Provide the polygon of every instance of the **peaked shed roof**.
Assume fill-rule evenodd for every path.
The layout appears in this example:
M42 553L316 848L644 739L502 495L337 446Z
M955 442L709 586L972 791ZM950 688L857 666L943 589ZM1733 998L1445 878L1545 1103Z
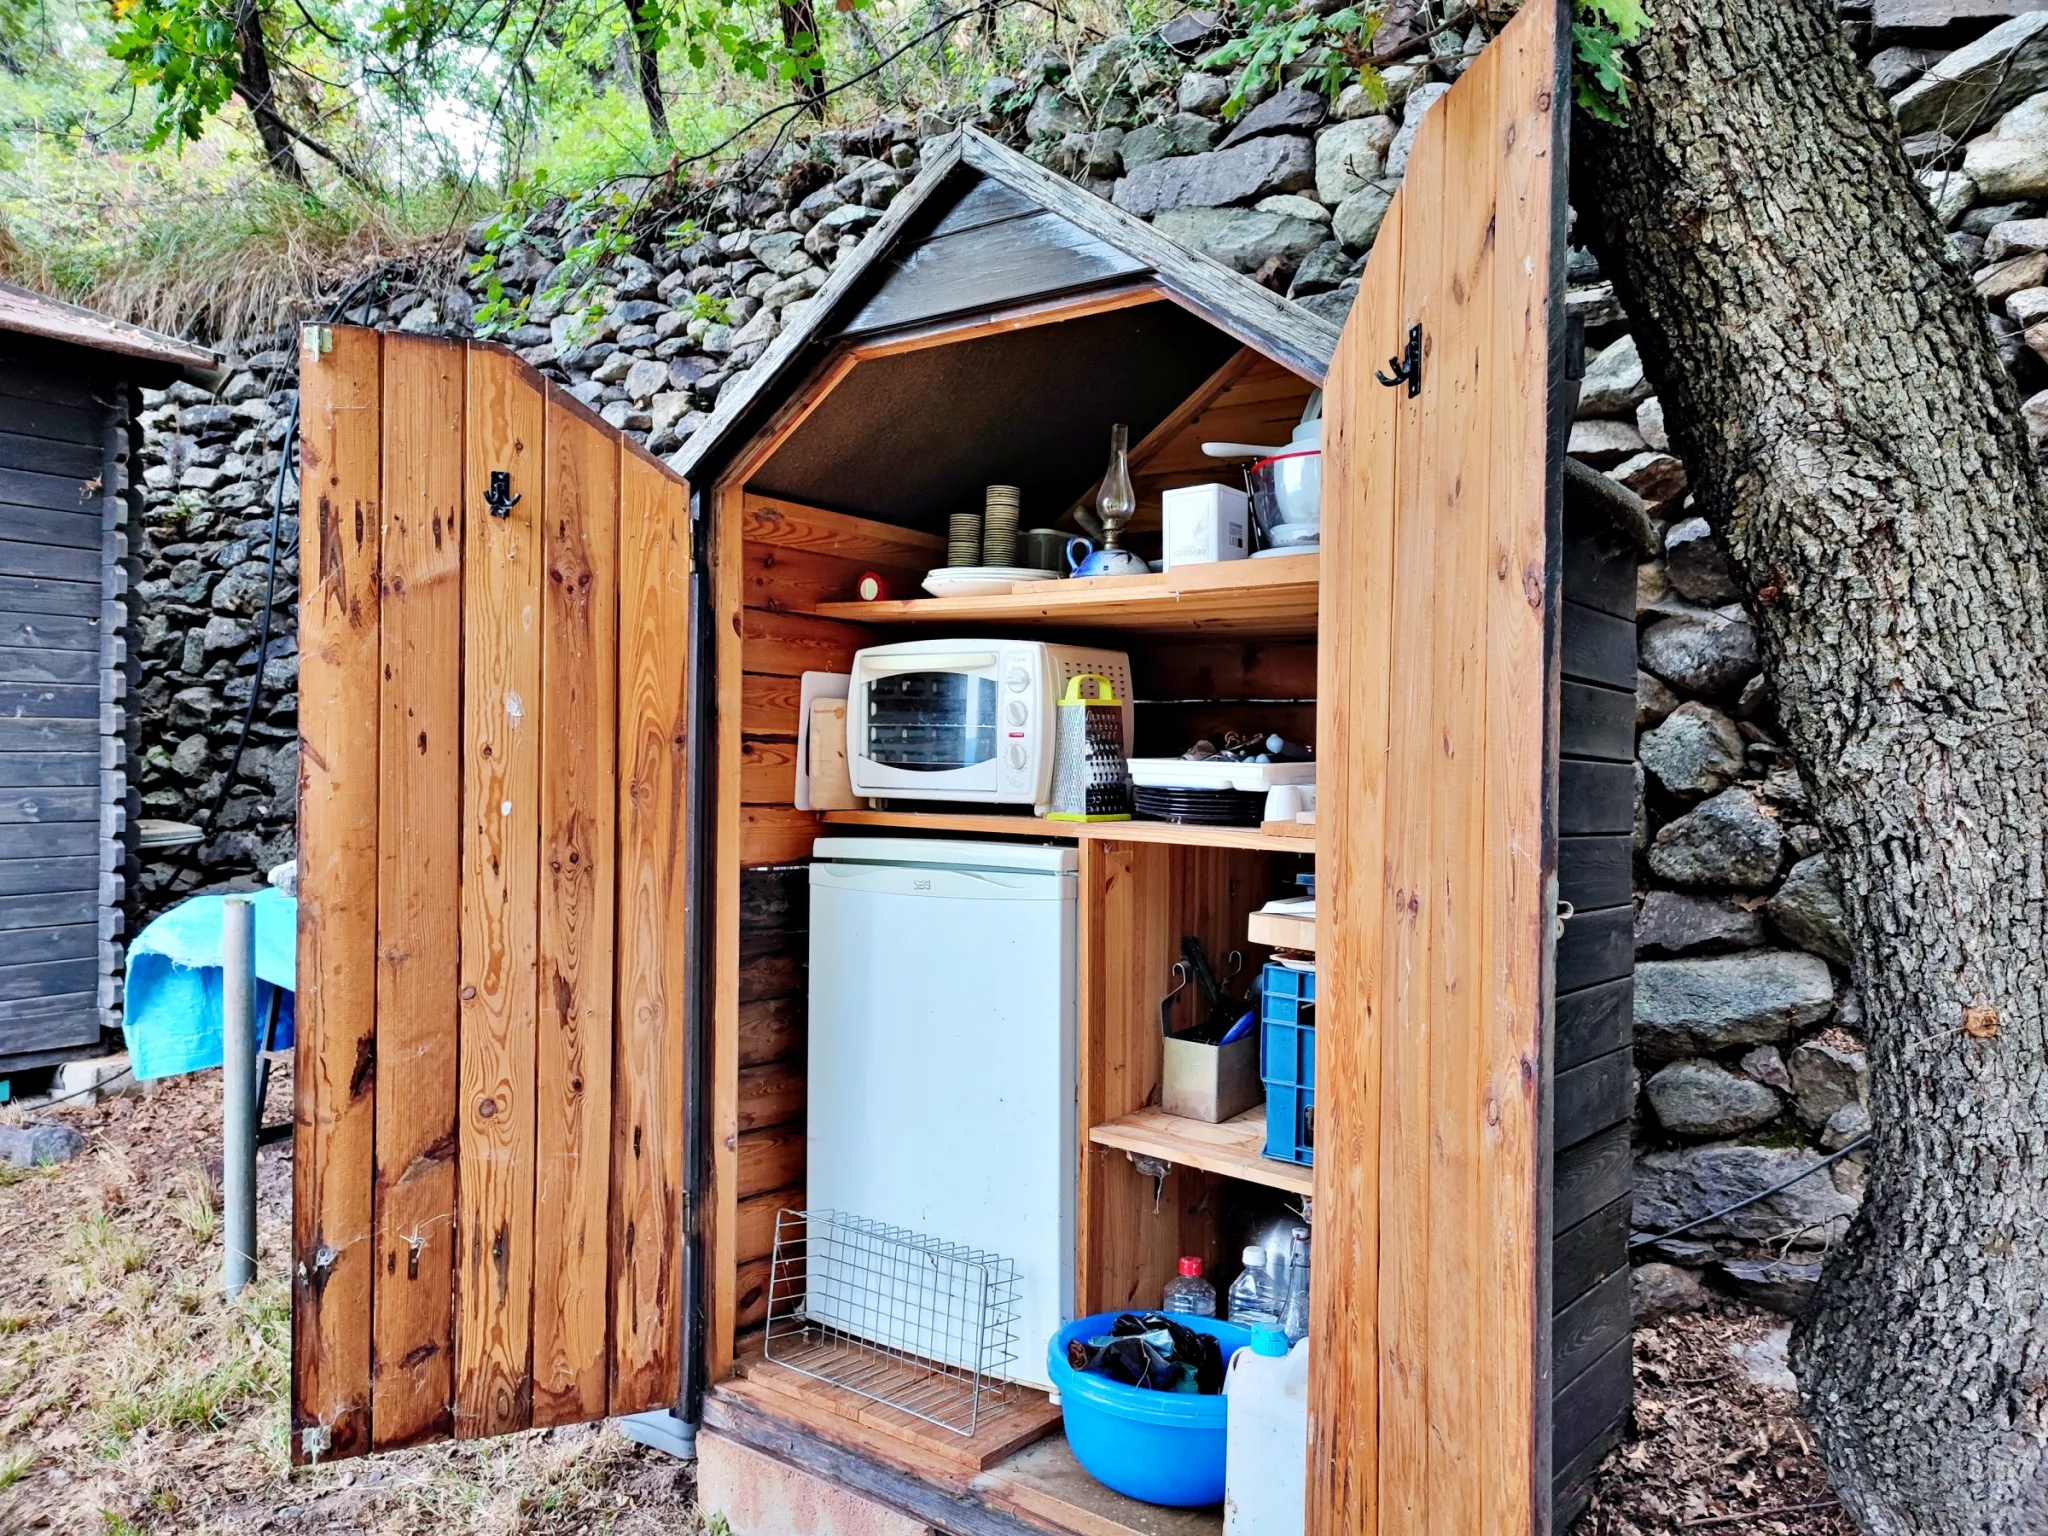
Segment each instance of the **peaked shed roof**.
M219 358L208 349L16 285L0 282L0 331L24 334L155 364L170 375L189 370L208 373L219 366Z
M895 200L851 258L843 261L735 388L723 394L713 415L670 462L694 483L704 480L761 427L789 388L841 337L870 336L920 323L1143 278L1155 282L1236 340L1319 383L1338 339L1338 329L1228 267L1180 245L1159 231L974 129L963 129Z

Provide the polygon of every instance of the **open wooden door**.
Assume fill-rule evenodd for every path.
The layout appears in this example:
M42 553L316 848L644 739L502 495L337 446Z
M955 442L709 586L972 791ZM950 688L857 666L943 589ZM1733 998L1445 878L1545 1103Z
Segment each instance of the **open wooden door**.
M1403 188L1387 214L1327 380L1321 620L1319 870L1320 967L1315 1303L1308 1528L1319 1536L1517 1533L1548 1529L1547 1035L1554 908L1557 538L1561 464L1552 407L1561 390L1569 7L1560 0L1531 0L1423 121ZM1419 336L1420 380L1396 375Z
M686 714L690 525L687 489L672 473L502 349L360 330L309 326L302 334L302 492L300 908L293 1302L292 1454L298 1461L645 1410L676 1400L682 1351Z

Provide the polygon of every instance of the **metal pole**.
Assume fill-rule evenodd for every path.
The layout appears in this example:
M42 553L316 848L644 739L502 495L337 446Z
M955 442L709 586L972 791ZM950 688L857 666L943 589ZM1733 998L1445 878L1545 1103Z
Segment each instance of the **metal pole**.
M254 911L247 898L228 898L223 904L222 956L223 1092L223 1287L231 1300L256 1276L256 1121L259 1111L255 1099L257 1045L255 1035Z

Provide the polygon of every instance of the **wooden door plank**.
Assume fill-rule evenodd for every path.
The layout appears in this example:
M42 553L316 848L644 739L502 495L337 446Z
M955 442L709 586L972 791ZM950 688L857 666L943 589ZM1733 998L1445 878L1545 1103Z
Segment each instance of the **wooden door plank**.
M1494 263L1490 517L1494 577L1488 599L1486 848L1492 877L1485 889L1489 1002L1479 1040L1481 1075L1475 1087L1485 1106L1480 1186L1468 1218L1481 1238L1478 1277L1489 1293L1477 1307L1479 1356L1488 1363L1467 1425L1471 1441L1487 1458L1477 1511L1481 1528L1508 1534L1546 1529L1551 1463L1546 1405L1551 1394L1548 1183L1550 1155L1543 1119L1557 865L1556 820L1547 787L1555 782L1560 726L1557 631L1561 564L1561 464L1551 464L1550 396L1553 353L1562 344L1562 252L1552 248L1564 229L1568 17L1556 0L1526 6L1485 53L1496 110L1485 126L1491 161Z
M547 409L541 596L539 962L534 1207L533 1424L581 1422L606 1415L609 1389L608 1266L610 1163L612 1140L617 661L617 524L620 466L619 443L565 396L550 388Z
M1423 513L1437 520L1435 689L1432 745L1440 755L1432 776L1434 852L1431 887L1438 908L1431 953L1429 1285L1427 1506L1431 1533L1454 1536L1486 1528L1480 1514L1495 1446L1474 1422L1487 1379L1500 1366L1481 1352L1481 1309L1446 1303L1485 1284L1488 1235L1475 1218L1483 1198L1490 1067L1484 1049L1494 1007L1485 953L1490 871L1486 844L1490 609L1500 576L1489 521L1492 463L1484 446L1496 424L1492 328L1497 249L1494 241L1493 70L1474 65L1435 131L1440 144L1429 211L1435 258L1426 334L1425 412L1416 446L1424 467Z
M1430 957L1440 910L1432 889L1435 849L1430 780L1440 758L1429 739L1434 723L1435 638L1433 604L1436 524L1425 498L1427 480L1418 403L1402 396L1393 470L1403 515L1395 520L1393 600L1402 615L1391 649L1394 689L1387 730L1387 875L1393 912L1386 926L1380 1175L1381 1223L1379 1306L1382 1347L1380 1386L1380 1528L1390 1531L1428 1532L1429 1279L1430 1132ZM1421 323L1426 338L1438 319L1429 301L1440 248L1436 210L1425 197L1404 206L1400 235L1402 286L1391 329L1395 346L1404 345L1409 324ZM1435 188L1444 173L1442 139L1424 135L1410 164L1415 186Z
M610 1396L613 1414L644 1411L674 1400L679 1388L682 1226L684 993L684 875L690 532L687 489L629 454L622 459L619 504L618 928L610 1250L613 1372Z
M468 355L465 479L471 504L465 525L464 580L465 690L459 1136L460 1252L458 1262L456 1429L465 1438L525 1428L532 1420L532 1326L539 790L541 667L541 530L546 508L543 399L539 386L506 354L474 347ZM503 515L485 514L478 505L493 470L508 472L517 503Z
M385 340L384 381L381 692L379 741L377 1054L392 1065L377 1088L373 1437L379 1449L446 1437L452 1431L457 1009L460 934L463 464L461 453L467 351L459 345L394 334Z
M1317 739L1326 744L1318 793L1323 799L1318 833L1319 919L1329 930L1318 952L1319 1155L1314 1169L1317 1222L1312 1330L1326 1343L1311 1355L1309 1530L1370 1533L1379 1521L1381 1366L1381 1132L1388 1029L1386 932L1405 925L1405 903L1391 914L1388 754L1391 730L1394 566L1402 402L1373 379L1384 337L1401 333L1401 212L1398 200L1387 216L1326 384L1324 551Z
M375 332L336 328L324 353L310 327L302 338L302 496L312 518L301 575L300 792L299 1006L295 1060L294 1253L292 1455L295 1460L359 1454L371 1448L371 1239L374 1136L380 509L380 344Z

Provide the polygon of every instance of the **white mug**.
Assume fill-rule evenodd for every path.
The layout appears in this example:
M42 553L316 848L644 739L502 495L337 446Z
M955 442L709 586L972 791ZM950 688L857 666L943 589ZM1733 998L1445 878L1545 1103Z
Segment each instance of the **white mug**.
M1278 821L1293 822L1302 808L1301 794L1296 786L1282 784L1268 789L1263 811L1263 820L1270 822Z

